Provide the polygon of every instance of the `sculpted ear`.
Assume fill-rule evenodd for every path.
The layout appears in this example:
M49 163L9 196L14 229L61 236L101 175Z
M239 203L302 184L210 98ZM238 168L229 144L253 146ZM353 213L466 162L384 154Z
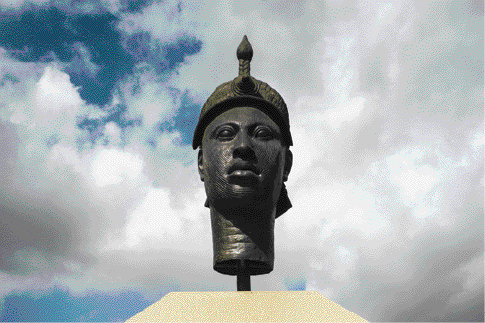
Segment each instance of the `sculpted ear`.
M283 171L283 180L285 183L288 179L288 177L292 167L293 159L292 152L291 152L288 147L286 150L284 173Z
M204 171L203 158L203 154L202 149L199 149L198 156L198 169L201 181L204 182Z

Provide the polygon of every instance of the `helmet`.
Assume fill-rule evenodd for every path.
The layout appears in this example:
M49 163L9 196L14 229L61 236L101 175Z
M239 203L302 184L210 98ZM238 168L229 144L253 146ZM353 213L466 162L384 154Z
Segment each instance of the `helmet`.
M287 107L282 97L272 88L269 85L250 76L250 64L253 54L252 46L245 35L237 49L237 57L239 61L239 75L231 81L219 85L209 97L201 110L198 123L195 130L193 140L193 150L197 149L201 144L205 128L217 115L232 108L237 106L254 104L280 126L286 146L292 146L293 144L290 129Z

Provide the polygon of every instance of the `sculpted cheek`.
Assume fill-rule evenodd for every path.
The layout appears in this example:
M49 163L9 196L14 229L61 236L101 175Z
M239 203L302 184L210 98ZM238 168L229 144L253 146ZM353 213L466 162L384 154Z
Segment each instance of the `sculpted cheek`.
M220 194L228 187L227 181L224 175L227 169L229 161L227 149L223 146L216 146L210 147L207 151L207 156L206 163L207 167L208 183L209 188L212 197L220 196Z
M274 176L276 176L281 165L282 156L281 149L277 149L276 147L271 147L271 149L268 149L262 150L260 155L261 157L261 161L264 165L264 171L265 175L274 178Z

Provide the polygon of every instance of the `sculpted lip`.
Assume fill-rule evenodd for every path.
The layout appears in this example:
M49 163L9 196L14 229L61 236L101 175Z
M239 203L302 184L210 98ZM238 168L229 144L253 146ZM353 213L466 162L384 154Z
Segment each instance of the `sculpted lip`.
M241 176L248 175L259 175L259 171L254 165L250 164L248 164L236 163L229 168L228 173L228 174L233 175L237 175Z
M236 170L232 172L231 171L230 176L257 176L257 174L250 170Z
M236 184L242 186L255 186L260 181L259 176L254 172L250 170L234 170L234 171L230 173L227 177L228 178L228 182L232 184Z

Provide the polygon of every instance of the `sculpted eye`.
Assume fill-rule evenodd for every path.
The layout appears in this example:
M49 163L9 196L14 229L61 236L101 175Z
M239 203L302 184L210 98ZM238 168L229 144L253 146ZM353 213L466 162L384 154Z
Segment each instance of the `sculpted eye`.
M256 131L256 137L261 137L265 138L266 137L270 137L272 136L272 132L268 129L266 128L261 128Z
M234 134L233 133L232 129L228 128L225 128L221 129L218 133L218 137L230 137Z

